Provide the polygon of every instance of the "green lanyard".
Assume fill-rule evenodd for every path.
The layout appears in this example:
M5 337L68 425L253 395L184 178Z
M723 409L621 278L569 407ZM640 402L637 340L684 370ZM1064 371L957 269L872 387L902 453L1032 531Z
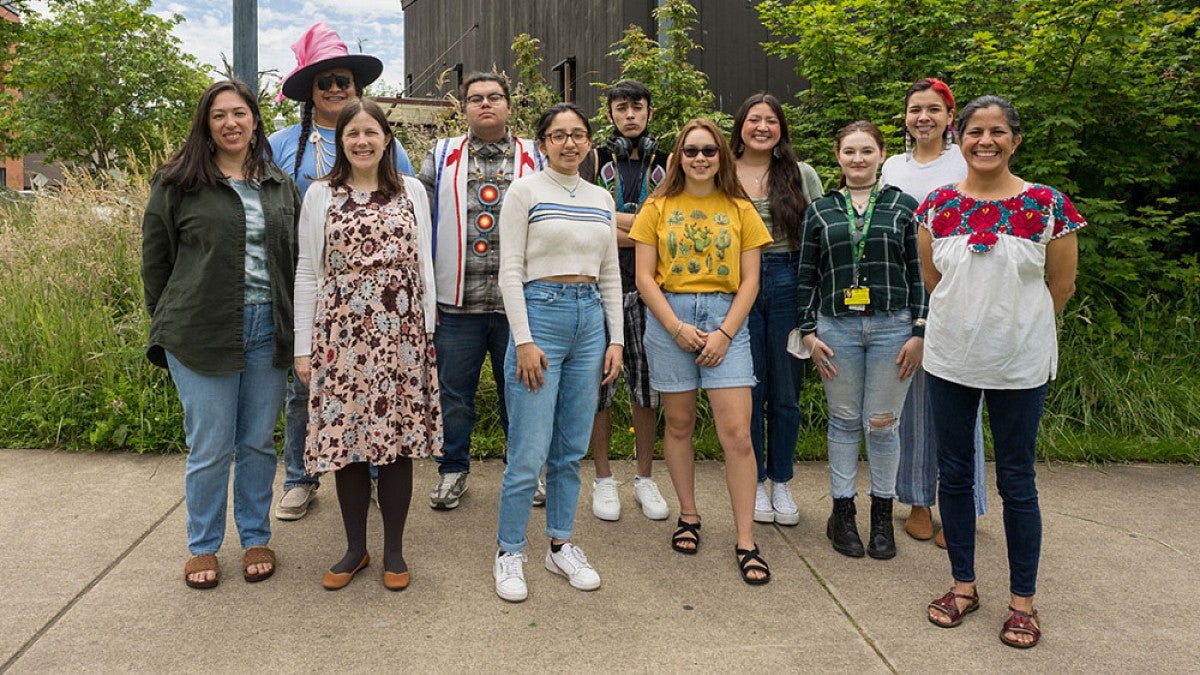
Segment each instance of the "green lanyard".
M871 225L871 221L878 191L877 187L872 189L863 217L863 229L859 230L855 223L857 217L848 188L844 194L846 209L848 217L848 226L852 231L852 244L854 248L854 261L856 269L865 252L867 234Z

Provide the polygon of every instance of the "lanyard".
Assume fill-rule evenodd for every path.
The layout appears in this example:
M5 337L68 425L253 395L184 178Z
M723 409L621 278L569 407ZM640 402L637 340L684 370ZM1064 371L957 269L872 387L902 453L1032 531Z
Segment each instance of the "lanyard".
M849 189L844 193L846 209L848 217L848 226L852 231L852 244L854 248L854 261L856 269L865 251L867 234L871 225L871 221L878 191L877 187L872 189L863 217L863 227L860 231L856 224L857 215L855 211Z

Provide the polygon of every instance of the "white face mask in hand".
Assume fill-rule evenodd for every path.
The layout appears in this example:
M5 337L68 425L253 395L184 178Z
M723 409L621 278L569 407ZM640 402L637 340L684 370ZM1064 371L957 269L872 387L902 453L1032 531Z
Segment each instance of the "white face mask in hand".
M789 332L786 350L789 354L798 359L807 359L811 357L811 351L804 343L800 329L796 328Z

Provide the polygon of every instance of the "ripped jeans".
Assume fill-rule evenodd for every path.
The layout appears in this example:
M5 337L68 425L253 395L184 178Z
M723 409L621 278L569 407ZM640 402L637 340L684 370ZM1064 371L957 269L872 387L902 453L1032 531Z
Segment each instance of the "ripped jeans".
M834 354L829 360L838 375L823 381L829 411L828 450L832 498L844 498L856 496L856 477L862 437L865 433L870 476L871 494L883 498L894 498L899 458L899 421L911 379L901 380L896 361L902 347L912 336L912 321L908 309L892 312L878 312L871 316L831 317L818 316L817 337L831 348Z

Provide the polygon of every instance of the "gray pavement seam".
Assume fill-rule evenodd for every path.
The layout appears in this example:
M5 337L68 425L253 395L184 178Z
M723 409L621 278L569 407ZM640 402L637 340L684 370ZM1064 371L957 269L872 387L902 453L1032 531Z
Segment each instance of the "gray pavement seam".
M840 600L819 572L810 562L793 541L784 535L783 531L778 524L771 525L779 532L781 537L786 544L806 567L837 608L843 614L860 637L876 654L887 669L894 674L900 672L883 652L875 640L871 637Z
M1102 526L1122 533L1134 538L1142 539L1156 543L1185 558L1192 558L1187 553L1166 542L1151 536L1136 531L1128 530L1106 522L1066 512L1047 510L1047 513L1078 520Z
M184 504L185 497L181 498L156 521L150 526L118 556L86 585L15 652L0 666L0 675L2 675L12 668L16 663L86 595L122 562L168 518Z

